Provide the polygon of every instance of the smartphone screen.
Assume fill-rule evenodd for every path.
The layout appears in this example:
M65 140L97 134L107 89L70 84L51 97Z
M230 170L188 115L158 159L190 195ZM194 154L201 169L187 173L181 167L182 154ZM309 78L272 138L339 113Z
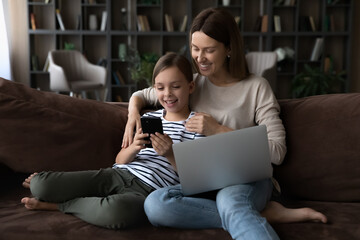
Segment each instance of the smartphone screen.
M141 122L143 133L155 134L155 132L157 132L163 134L163 130L161 118L157 117L147 117L143 116L142 118L141 116ZM152 148L151 142L150 144L146 144L146 147ZM149 141L149 137L145 139Z

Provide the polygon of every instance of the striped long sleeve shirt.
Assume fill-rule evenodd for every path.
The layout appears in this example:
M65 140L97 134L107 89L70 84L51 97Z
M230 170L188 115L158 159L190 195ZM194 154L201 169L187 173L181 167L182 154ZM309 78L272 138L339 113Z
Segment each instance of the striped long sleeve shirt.
M158 155L156 151L152 148L145 148L138 153L133 161L127 164L114 164L113 168L126 169L146 184L155 189L158 189L167 186L178 184L180 183L178 175L174 168L166 158ZM181 142L197 139L205 136L197 133L186 131L185 126L186 122L196 113L191 112L185 121L168 121L164 118L165 110L161 109L157 111L144 114L144 116L160 117L163 125L163 130L172 140L174 144Z

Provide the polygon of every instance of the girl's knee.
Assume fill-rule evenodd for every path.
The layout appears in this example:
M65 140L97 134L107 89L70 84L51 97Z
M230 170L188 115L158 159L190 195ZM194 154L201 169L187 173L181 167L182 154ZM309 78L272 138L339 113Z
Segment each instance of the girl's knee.
M113 202L112 204L104 204L101 209L98 210L97 214L97 221L102 225L108 228L117 229L121 229L130 227L142 224L146 221L146 217L143 206L144 202L144 199L141 200L135 199L131 202L129 197L129 199L122 199L122 201L118 201L117 203Z
M53 189L47 180L47 178L43 176L47 174L45 173L38 173L31 179L30 186L30 190L33 196L38 199L46 201L48 201L49 198L51 198Z

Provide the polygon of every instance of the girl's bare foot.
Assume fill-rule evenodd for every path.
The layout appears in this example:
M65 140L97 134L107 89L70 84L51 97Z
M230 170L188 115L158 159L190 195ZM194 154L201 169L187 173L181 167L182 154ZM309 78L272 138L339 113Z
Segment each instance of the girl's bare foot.
M26 208L30 210L49 210L54 211L58 210L58 208L57 204L53 203L43 202L38 200L34 198L25 197L21 199L21 203L23 203Z
M32 174L27 178L26 178L22 184L22 186L26 188L30 188L30 182L33 177L37 174L39 173L36 172Z
M274 201L270 201L267 205L265 209L261 213L261 215L266 218L269 223L285 223L304 222L309 221L314 222L318 222L327 223L327 218L325 215L310 208L302 208L294 209L286 208L279 203Z

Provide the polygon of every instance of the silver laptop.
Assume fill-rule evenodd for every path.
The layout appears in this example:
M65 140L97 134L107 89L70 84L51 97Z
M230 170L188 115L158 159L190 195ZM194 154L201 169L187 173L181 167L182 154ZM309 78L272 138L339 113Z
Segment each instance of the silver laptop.
M251 182L272 177L272 169L269 150L266 126L261 125L230 132L214 135L196 140L173 144L173 149L178 172L184 195L190 195L220 189L232 185Z

